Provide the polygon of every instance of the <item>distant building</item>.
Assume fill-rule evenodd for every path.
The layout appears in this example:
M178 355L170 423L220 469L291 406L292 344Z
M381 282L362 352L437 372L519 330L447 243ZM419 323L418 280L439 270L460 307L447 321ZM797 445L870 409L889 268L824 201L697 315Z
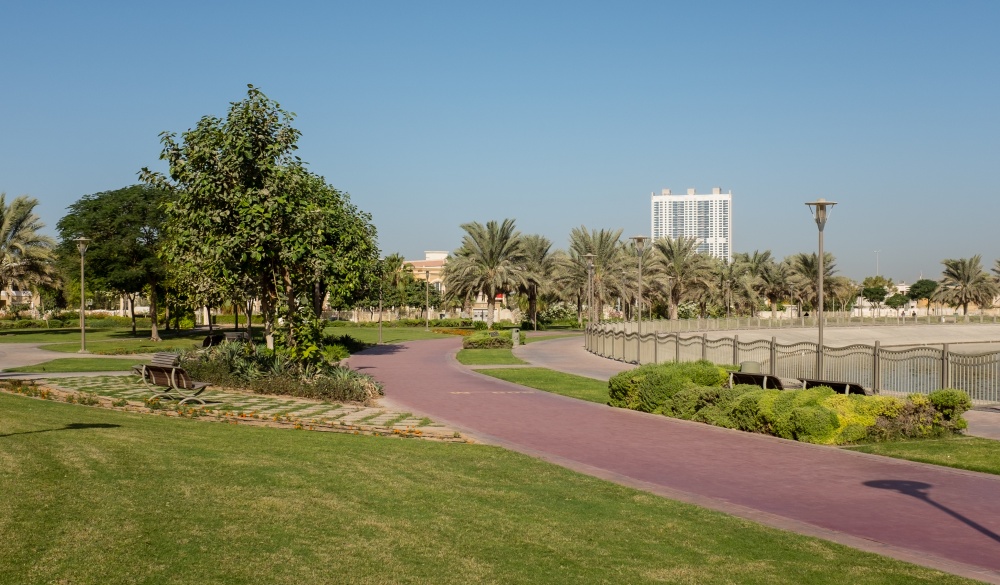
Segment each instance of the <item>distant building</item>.
M732 192L722 193L721 188L715 187L710 194L697 194L694 189L688 189L686 194L672 194L670 189L663 189L661 194L651 193L651 233L654 241L663 238L677 238L682 237L695 238L698 242L698 251L732 262Z
M448 259L449 253L445 251L425 251L425 260L406 260L404 264L409 264L413 269L413 275L416 280L428 280L433 287L437 288L440 292L444 292L443 281L443 271Z

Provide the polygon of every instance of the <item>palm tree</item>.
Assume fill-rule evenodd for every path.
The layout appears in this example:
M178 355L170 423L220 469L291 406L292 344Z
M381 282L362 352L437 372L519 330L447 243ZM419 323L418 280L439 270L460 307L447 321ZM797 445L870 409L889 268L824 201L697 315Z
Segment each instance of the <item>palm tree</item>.
M981 307L987 307L991 306L1000 289L997 284L983 269L980 255L976 255L970 258L942 260L945 267L940 284L931 297L936 300L955 306L962 306L964 316L968 314L968 304L973 303Z
M487 304L487 325L491 330L494 320L493 316L497 295L527 286L524 268L525 258L521 233L515 230L514 219L506 219L500 224L491 219L485 226L476 221L460 225L466 234L463 238L461 247L455 252L453 260L446 265L444 273L444 283L449 292L462 297L470 293L485 295Z
M759 292L770 302L772 319L777 319L777 306L779 302L790 297L792 293L792 272L790 264L786 262L777 263L772 261L764 266L760 276Z
M710 257L697 251L698 240L694 238L681 237L676 239L668 238L657 240L652 247L651 262L651 282L658 295L668 302L669 319L674 320L678 319L678 307L680 303L696 299L711 287L711 264Z
M541 291L550 283L557 266L557 256L551 252L552 242L542 235L528 235L523 237L522 245L524 253L525 262L523 268L525 272L525 283L521 291L528 298L528 310L532 323L533 329L537 330L538 299Z
M396 319L400 317L399 310L405 302L407 289L410 282L414 281L413 272L413 266L407 263L402 255L398 253L392 253L382 260L381 267L381 276L383 280L383 284L388 286L393 293L393 298L398 300L392 304L396 305Z
M799 253L790 258L792 277L792 283L800 299L815 308L818 304L818 285L819 263L817 253ZM824 252L824 297L829 291L830 279L836 271L834 255Z
M51 238L38 234L39 230L45 226L33 210L38 204L38 200L23 195L15 198L8 207L5 193L0 193L0 291L16 286L20 290L30 289L40 284L50 282L55 274L52 267L54 242Z
M569 252L559 271L556 284L564 291L564 295L577 301L578 318L582 323L582 305L587 292L589 266L586 254L593 254L593 293L595 314L600 318L603 313L603 307L619 294L622 283L620 275L626 261L620 239L623 229L611 230L589 230L584 226L571 230Z

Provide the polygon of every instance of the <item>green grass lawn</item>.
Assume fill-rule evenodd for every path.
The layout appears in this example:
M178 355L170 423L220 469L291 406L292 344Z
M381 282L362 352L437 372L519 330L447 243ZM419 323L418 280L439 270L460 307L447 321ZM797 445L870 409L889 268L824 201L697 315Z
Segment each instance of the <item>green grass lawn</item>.
M464 365L510 365L527 364L527 362L514 356L511 349L462 349L457 354L456 359Z
M101 329L86 330L86 348L90 353L112 355L138 353L151 353L159 351L178 351L200 346L207 332L202 330L160 331L163 342L153 342L149 340L150 330L137 330L137 334L133 336L130 328ZM73 353L80 350L80 332L78 328L63 328L61 329L28 329L3 331L0 335L0 343L43 343L46 350Z
M477 369L476 372L525 386L570 397L602 404L606 404L609 398L607 382L585 377L542 368L530 367L526 368L494 369Z
M791 534L599 480L495 447L260 428L118 412L0 394L0 491L8 496L0 500L0 583L196 583L663 583L860 584L967 583L971 581L827 542Z
M960 437L948 439L882 443L850 447L851 450L920 462L1000 475L1000 441L974 437Z
M133 358L60 358L39 364L28 366L9 368L4 369L5 372L40 373L85 372L120 371L130 370L132 366L145 360Z
M425 331L423 327L393 327L383 326L382 331L383 343L391 344L424 339L439 339L454 336ZM375 344L378 340L378 327L339 326L335 327L327 327L323 332L337 336L348 335L364 343Z

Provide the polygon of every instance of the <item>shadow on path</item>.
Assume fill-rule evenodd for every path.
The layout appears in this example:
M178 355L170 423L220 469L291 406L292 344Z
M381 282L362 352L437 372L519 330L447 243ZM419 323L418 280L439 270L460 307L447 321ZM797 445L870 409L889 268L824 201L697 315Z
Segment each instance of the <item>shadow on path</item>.
M0 437L7 437L17 435L39 433L55 431L72 430L79 430L101 428L118 428L122 425L106 423L70 423L61 428L36 430L32 431L26 431L4 434L0 434Z
M931 499L927 491L934 486L924 482L904 480L873 480L862 483L866 486L881 489L897 491L902 494L910 496L925 502L949 515L995 541L1000 542L1000 535L970 519Z

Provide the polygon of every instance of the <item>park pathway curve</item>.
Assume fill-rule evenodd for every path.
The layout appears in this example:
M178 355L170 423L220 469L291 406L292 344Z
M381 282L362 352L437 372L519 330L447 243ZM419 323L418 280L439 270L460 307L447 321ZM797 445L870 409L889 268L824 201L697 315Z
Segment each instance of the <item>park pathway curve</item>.
M519 451L589 474L783 528L989 582L1000 583L1000 477L873 456L757 435L590 403L530 389L480 375L458 364L453 355L461 347L459 339L442 339L376 347L351 357L351 366L371 374L385 383L387 400L475 435L484 441Z

